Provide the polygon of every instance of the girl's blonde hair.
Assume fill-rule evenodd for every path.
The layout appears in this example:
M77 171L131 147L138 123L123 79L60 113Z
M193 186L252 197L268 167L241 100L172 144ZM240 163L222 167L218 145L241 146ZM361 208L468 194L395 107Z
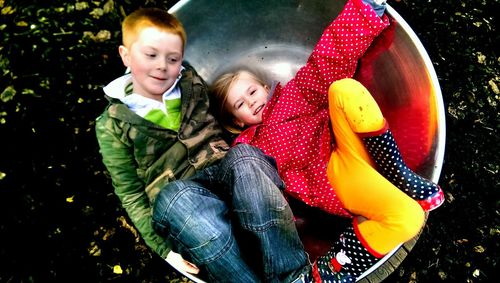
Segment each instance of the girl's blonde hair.
M247 74L258 83L266 87L265 81L254 71L247 69L238 69L240 70L232 71L228 72L221 75L215 80L211 87L211 91L210 92L212 97L214 113L218 119L221 125L228 131L233 134L238 134L242 132L243 128L240 127L235 123L233 114L229 111L226 105L228 94L229 89L236 80L243 74Z
M152 27L157 28L163 31L177 35L181 38L183 45L183 49L185 48L187 39L186 33L181 23L177 18L166 11L158 8L140 8L127 16L122 23L122 42L125 47L130 48L132 44L136 41L141 31L146 28Z

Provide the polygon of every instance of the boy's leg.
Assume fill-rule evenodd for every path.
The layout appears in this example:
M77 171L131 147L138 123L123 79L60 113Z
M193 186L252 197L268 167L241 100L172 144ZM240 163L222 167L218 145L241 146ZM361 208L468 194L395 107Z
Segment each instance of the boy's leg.
M161 234L169 238L178 249L180 253L187 252L191 260L199 267L207 272L210 282L259 282L258 277L243 260L233 233L226 204L215 195L196 182L179 180L169 184L161 190L156 199L153 214L153 227Z
M296 272L300 272L308 263L308 259L298 235L291 210L281 191L285 186L278 174L274 159L264 154L260 149L245 144L241 144L232 148L218 166L218 170L211 172L213 179L223 182L223 187L230 196L232 201L232 208L244 233L250 236L260 250L263 262L264 282L270 282L285 281L296 276Z

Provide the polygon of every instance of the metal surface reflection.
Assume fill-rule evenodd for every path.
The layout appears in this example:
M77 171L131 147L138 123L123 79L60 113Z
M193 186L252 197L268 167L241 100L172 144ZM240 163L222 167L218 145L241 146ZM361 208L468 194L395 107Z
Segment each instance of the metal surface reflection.
M265 74L271 79L286 83L305 62L324 29L342 9L346 1L306 0L257 0L247 1L195 0L197 1L179 1L171 10L183 23L188 35L188 40L185 57L209 83L221 73L240 65L249 66ZM444 110L440 87L431 62L424 48L413 31L397 12L389 6L387 12L393 23L370 48L361 61L355 77L369 89L379 104L389 123L407 164L418 173L437 182L441 171L444 156L445 130ZM304 235L306 249L319 252L324 248L320 240L316 240L314 236Z

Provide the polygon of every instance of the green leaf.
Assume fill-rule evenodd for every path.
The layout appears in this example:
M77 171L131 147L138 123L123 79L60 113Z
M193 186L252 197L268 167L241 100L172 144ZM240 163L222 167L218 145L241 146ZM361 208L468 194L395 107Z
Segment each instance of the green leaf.
M13 86L7 86L0 95L0 97L1 101L5 103L13 99L17 92L16 91Z

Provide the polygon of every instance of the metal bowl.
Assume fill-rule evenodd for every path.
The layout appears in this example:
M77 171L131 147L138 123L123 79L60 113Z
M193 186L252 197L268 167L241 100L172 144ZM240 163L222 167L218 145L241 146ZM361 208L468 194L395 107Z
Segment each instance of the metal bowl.
M303 66L324 29L340 12L346 1L342 0L333 1L319 0L263 0L241 1L207 0L185 1L181 0L169 10L183 22L188 38L185 54L185 59L210 83L220 74L237 66L250 66L270 78L284 83L288 82L299 68ZM372 45L360 62L355 78L362 82L370 91L379 104L392 130L408 166L421 175L437 183L443 163L445 140L445 115L440 87L432 64L423 46L411 28L395 10L388 6L387 13L393 24ZM328 240L318 239L311 227L308 213L301 215L297 224L307 250L314 256L324 251L329 245ZM401 246L388 255L381 261L382 265L400 252L405 247ZM201 278L186 275L197 282L202 282ZM405 248L410 250L414 243ZM300 215L300 211L293 212Z

